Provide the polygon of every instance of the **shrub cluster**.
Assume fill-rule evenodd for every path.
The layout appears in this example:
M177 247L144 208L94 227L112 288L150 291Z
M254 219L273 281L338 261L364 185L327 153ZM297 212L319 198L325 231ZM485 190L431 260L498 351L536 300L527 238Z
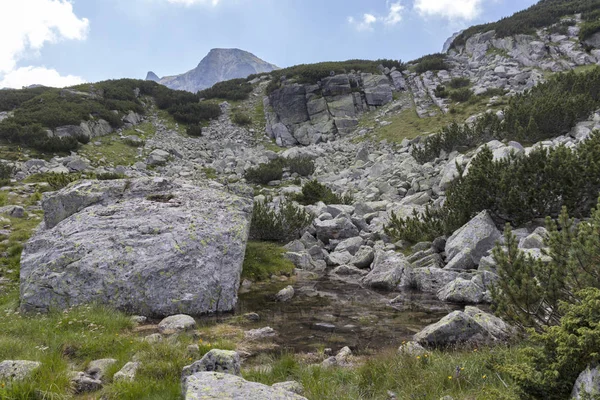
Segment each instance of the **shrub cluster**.
M202 136L202 126L198 124L192 124L187 127L186 132L189 136L198 137Z
M455 180L447 191L447 197L443 207L437 210L431 210L423 216L415 215L403 218L393 214L390 223L386 228L387 234L398 239L414 241L431 240L444 234L450 234L483 210L489 210L496 222L519 225L533 219L548 216L558 216L563 206L567 207L577 218L589 215L600 190L600 165L596 161L600 156L600 134L593 134L591 138L572 150L563 146L552 149L538 148L526 156L514 157L493 161L493 152L486 147L473 160L466 176L461 176Z
M232 120L235 124L242 126L246 126L252 124L252 119L247 115L238 111L233 113Z
M312 223L313 217L302 208L296 205L288 199L284 199L277 207L272 207L266 202L255 202L250 231L250 239L257 240L287 242L298 238L308 226Z
M427 55L408 63L415 65L415 72L419 73L423 73L427 71L433 71L446 70L450 68L446 61L446 55L439 53Z
M463 88L457 89L450 92L450 97L452 101L457 102L465 102L469 100L472 97L473 93L469 88Z
M288 169L290 173L296 173L301 176L308 176L313 174L315 170L314 162L310 159L305 157L300 157L298 158L277 158L265 164L261 164L254 168L247 170L245 174L245 178L249 182L257 184L267 184L272 181L282 180L284 169Z
M303 185L301 193L297 194L294 199L304 205L308 205L315 204L321 201L324 203L329 205L334 204L353 204L353 198L350 194L340 195L334 193L331 189L315 180L311 180Z
M448 84L449 87L453 89L457 89L464 88L470 86L471 82L469 78L463 77L459 77L457 78L453 78Z
M509 17L500 20L496 22L473 26L467 29L454 40L452 47L463 46L469 38L478 33L486 32L491 30L495 30L498 37L505 37L518 34L532 34L537 29L559 23L562 17L569 16L579 13L590 16L586 18L591 18L600 7L600 0L542 0L527 9L518 12Z
M14 168L8 165L9 164L1 163L0 161L0 185L4 185L10 182L11 177L14 172Z
M246 100L253 89L251 84L246 80L248 79L234 79L217 83L210 88L198 92L198 96L201 98L210 99L221 99L234 101L239 100Z
M497 246L493 252L497 265L497 271L500 278L492 291L495 311L506 320L521 327L536 329L538 333L533 335L533 345L523 349L524 363L506 367L528 398L559 399L568 398L578 374L590 364L599 361L600 329L600 267L597 261L600 257L600 202L588 221L577 224L569 216L565 207L557 221L547 218L548 235L544 242L550 248L546 253L550 258L550 262L543 262L525 255L518 247L518 242L507 226L505 233L505 248Z
M493 114L485 114L476 121L472 127L453 124L445 128L440 132L425 139L421 148L416 148L412 154L421 162L426 162L439 156L441 150L449 151L462 146L474 146L494 138L501 139L535 142L567 133L580 120L585 118L600 106L600 68L595 68L591 71L581 74L573 72L557 74L545 83L541 84L526 92L512 97L504 113L504 120L501 124ZM471 96L470 89L462 88L453 93L465 90L464 99Z

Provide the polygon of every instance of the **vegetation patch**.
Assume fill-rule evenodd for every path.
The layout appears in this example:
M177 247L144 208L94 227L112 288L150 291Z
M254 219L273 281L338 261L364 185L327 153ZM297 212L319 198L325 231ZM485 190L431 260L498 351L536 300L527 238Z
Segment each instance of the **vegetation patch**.
M232 118L232 122L238 125L242 126L246 126L251 125L253 121L252 120L248 115L243 113L239 111L235 112L234 111Z
M342 204L352 204L354 199L351 194L339 195L326 186L320 183L315 179L303 184L301 193L300 193L293 198L301 204L308 205L315 204L319 202L323 202L328 205L335 204L341 205Z
M248 99L249 95L254 89L247 79L241 79L234 79L217 83L210 88L198 92L198 97L206 99L220 99L233 101L246 100Z
M313 219L312 215L305 211L303 207L298 206L292 201L285 199L275 206L271 206L268 199L264 201L255 202L250 231L250 238L255 240L281 242L286 243L298 238L308 226L312 223Z
M249 241L247 244L242 273L242 277L255 281L260 281L267 280L273 275L283 275L290 276L294 269L294 264L282 256L288 251L282 246L272 242Z

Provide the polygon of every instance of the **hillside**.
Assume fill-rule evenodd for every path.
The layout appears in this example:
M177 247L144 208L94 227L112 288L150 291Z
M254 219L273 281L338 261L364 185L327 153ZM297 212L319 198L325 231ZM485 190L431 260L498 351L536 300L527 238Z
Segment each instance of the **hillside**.
M238 49L212 49L201 61L197 67L181 75L169 76L160 78L153 72L149 72L146 79L155 81L172 89L177 90L183 90L195 93L199 91L210 87L219 82L239 78L245 78L253 74L268 72L274 71L277 67L262 60L251 53Z
M224 80L195 93L167 88L150 72L146 80L119 79L61 89L39 88L0 91L0 304L5 320L0 329L0 399L170 399L209 397L312 400L369 399L584 400L598 393L600 330L600 45L581 35L595 23L587 12L594 1L544 1L505 20L468 29L445 42L449 51L410 60L352 60L300 65ZM172 81L180 84L193 83L202 69L220 70L214 80L236 69L236 59L216 51L202 67Z

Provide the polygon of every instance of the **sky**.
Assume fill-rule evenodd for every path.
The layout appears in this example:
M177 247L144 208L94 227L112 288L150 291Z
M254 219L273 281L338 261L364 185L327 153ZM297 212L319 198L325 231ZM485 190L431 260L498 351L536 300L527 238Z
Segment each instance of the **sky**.
M132 78L144 79L150 69L159 76L179 74L194 68L211 48L239 48L253 53L264 60L282 67L306 63L352 59L399 59L406 61L440 51L446 39L455 32L472 25L494 21L534 4L537 0L0 0L0 88L7 87L19 88L34 84L61 87L107 79Z

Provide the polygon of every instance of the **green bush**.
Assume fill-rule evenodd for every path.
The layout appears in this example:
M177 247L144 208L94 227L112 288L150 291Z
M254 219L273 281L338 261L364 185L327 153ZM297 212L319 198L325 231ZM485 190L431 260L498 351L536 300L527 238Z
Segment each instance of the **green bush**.
M433 71L446 70L451 67L445 62L446 55L441 53L437 53L424 56L409 63L415 65L415 72L419 73L423 73L429 71Z
M286 160L286 164L289 169L291 173L297 173L298 175L306 177L312 175L315 171L315 166L313 160L307 157L300 157L296 158L291 158Z
M468 87L470 86L471 82L469 78L461 77L456 77L458 78L453 78L448 84L449 87L453 89L458 89Z
M100 180L115 180L127 178L124 174L121 174L113 172L105 172L107 173L103 173L95 174L95 179Z
M256 281L264 281L270 279L272 275L291 275L295 267L293 263L285 258L284 255L287 251L284 247L279 244L270 242L249 241L247 244L242 272L242 277Z
M447 98L449 94L445 86L442 85L438 85L434 91L434 95L439 98Z
M14 172L14 168L10 166L7 164L0 162L0 185L4 185L10 182L11 177Z
M353 198L350 194L343 195L339 195L335 193L325 185L321 184L315 179L308 182L303 185L301 193L295 196L295 200L302 204L307 205L315 204L321 201L328 205L335 204L353 204Z
M197 124L191 124L193 125L189 125L186 130L187 135L191 136L198 137L202 136L202 126Z
M232 118L232 122L238 125L242 126L246 126L252 124L252 119L247 115L240 112L234 112Z
M288 242L298 238L308 226L312 223L313 217L301 207L297 206L290 200L284 199L276 209L263 202L259 202L255 203L250 230L250 239L255 240L283 242Z
M457 102L465 102L469 100L472 97L473 93L469 88L462 88L460 89L454 90L450 92L450 97L452 101Z
M284 163L280 159L276 159L265 164L261 164L254 168L247 170L245 174L245 179L249 182L257 184L263 184L265 185L272 181L277 181L282 179L283 173L283 169Z
M537 218L543 218L547 216L557 217L564 205L578 218L589 216L600 190L600 165L595 160L600 159L600 134L596 134L573 150L562 146L552 149L538 148L526 156L514 157L493 161L493 152L486 147L472 160L468 175L458 177L450 186L446 192L447 197L443 207L423 217L415 215L404 218L392 214L391 222L387 229L390 234L397 239L416 241L429 240L444 234L450 234L483 210L488 210L497 223L503 224L507 222L517 226Z
M549 400L560 400L570 398L571 391L578 376L587 366L597 364L600 359L600 290L596 288L588 288L574 294L579 300L575 303L561 303L560 309L563 315L558 326L553 326L540 333L531 335L532 345L521 350L523 362L505 365L502 369L511 376L523 393L522 398L529 398ZM588 393L587 397L581 398L596 399L599 393ZM597 241L596 246L600 245Z
M205 102L193 103L177 104L170 107L167 110L174 118L178 122L186 124L198 124L204 121L217 118L221 115L221 109L217 104Z
M54 173L48 173L44 174L42 180L46 181L50 186L53 190L57 191L67 186L71 183L81 179L81 173L74 174Z
M198 96L201 98L210 99L221 99L234 101L239 100L246 100L253 89L251 84L247 82L247 79L234 79L217 83L210 88L198 92Z

